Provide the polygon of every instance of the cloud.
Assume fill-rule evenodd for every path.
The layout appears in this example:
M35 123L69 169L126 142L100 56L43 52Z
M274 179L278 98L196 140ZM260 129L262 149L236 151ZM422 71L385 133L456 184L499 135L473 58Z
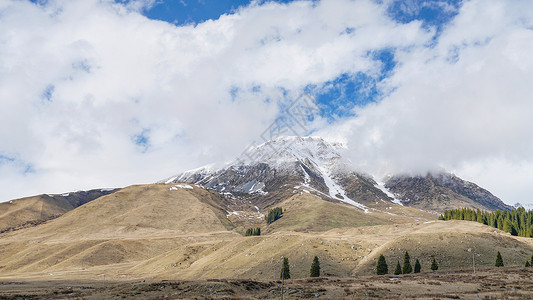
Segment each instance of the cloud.
M394 15L394 1L297 1L286 4L258 1L219 18L194 25L179 26L146 18L141 13L154 5L154 1L51 0L35 4L28 1L4 1L0 3L0 153L0 200L41 193L57 193L80 189L153 182L177 172L212 162L224 162L237 156L266 129L290 102L311 86L314 92L327 93L334 88L340 88L341 101L324 99L325 108L353 109L350 114L341 114L332 120L326 115L316 118L313 127L320 134L345 140L350 146L349 157L362 169L375 174L404 171L423 172L429 169L445 168L474 181L479 180L509 203L524 201L531 189L517 172L531 175L533 138L531 129L533 61L530 54L533 47L532 4L528 1L471 0L458 5L456 1L405 2L402 15ZM351 78L372 82L371 94L380 100L350 103L346 87L352 88ZM445 22L432 23L423 12L427 9L446 11ZM386 69L376 53L387 53L393 60ZM501 187L508 183L513 177L514 191ZM365 90L355 89L354 95L365 94Z
M397 66L393 75L384 82L383 88L394 91L380 103L356 109L357 117L344 121L328 131L337 131L350 145L350 158L361 168L378 175L408 171L418 173L446 168L486 186L509 203L530 201L531 189L529 180L533 163L533 91L533 59L530 54L533 49L533 3L526 1L509 2L499 1L469 1L464 3L455 19L446 26L434 47L420 47L396 51Z
M153 182L176 172L214 161L223 162L232 159L261 134L280 113L280 109L297 96L310 84L319 86L344 74L374 74L380 70L380 61L366 54L375 49L406 48L425 43L431 33L421 28L419 21L400 25L388 17L385 5L366 0L352 1L295 2L286 4L256 2L233 13L197 25L179 26L146 18L139 13L153 5L153 1L129 1L123 2L88 0L72 1L52 0L37 4L26 1L3 1L0 5L0 94L3 108L0 112L0 153L32 166L32 172L27 173L1 164L0 200L45 192L51 193L96 187L121 186L143 182ZM325 124L320 117L315 124Z

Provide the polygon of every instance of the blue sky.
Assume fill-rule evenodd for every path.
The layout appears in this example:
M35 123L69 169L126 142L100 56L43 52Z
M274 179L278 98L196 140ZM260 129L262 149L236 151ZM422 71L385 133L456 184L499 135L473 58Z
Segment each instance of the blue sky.
M533 191L529 180L533 175L533 111L531 83L533 79L533 3L529 0L426 0L256 1L172 0L4 0L0 6L0 93L3 108L0 115L0 201L40 193L60 193L81 189L122 186L155 181L201 165L232 160L263 133L303 91L314 96L321 112L312 119L308 132L345 143L350 150L345 154L359 169L378 178L394 172L420 173L443 168L487 188L508 203L528 201Z

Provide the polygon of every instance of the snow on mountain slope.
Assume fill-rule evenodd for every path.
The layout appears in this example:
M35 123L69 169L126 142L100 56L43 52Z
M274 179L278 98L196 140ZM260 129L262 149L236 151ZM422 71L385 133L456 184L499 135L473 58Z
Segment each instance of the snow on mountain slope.
M211 165L184 172L160 182L168 184L183 182L203 186L239 199L243 199L262 208L269 207L289 197L299 190L310 193L329 201L340 201L357 207L367 212L371 209L382 210L394 204L416 207L434 212L456 207L472 207L490 210L495 209L509 209L502 201L482 188L445 172L437 173L426 177L403 175L394 175L385 180L377 180L371 176L354 170L350 163L343 159L341 153L346 150L344 144L330 143L319 137L280 137L257 146L251 147L236 160L219 169Z
M345 190L335 179L345 167L338 150L342 148L342 144L331 144L319 137L280 137L273 140L251 148L235 161L220 169L216 170L208 166L185 172L160 182L169 183L184 182L207 186L221 192L253 194L265 195L275 191L290 183L292 187L298 188L303 187L319 193L324 196L353 205L367 212L367 206L350 198Z

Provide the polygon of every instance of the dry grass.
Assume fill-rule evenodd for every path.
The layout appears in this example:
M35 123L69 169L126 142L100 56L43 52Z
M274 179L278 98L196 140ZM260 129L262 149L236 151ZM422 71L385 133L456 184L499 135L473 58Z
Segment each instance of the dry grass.
M296 193L280 204L286 210L283 217L269 226L262 219L232 216L233 223L225 217L225 205L237 205L213 192L202 188L169 190L170 185L145 185L129 187L110 195L102 197L41 225L4 234L0 238L0 280L40 281L44 280L89 282L100 278L104 273L109 280L118 282L151 279L157 280L236 279L268 280L277 277L282 257L289 257L293 278L306 278L314 255L320 258L323 275L340 277L373 274L377 256L385 254L391 270L398 259L402 259L404 250L409 250L411 257L421 259L423 270L428 270L430 258L436 257L443 271L470 268L471 262L469 248L475 251L478 268L487 268L493 265L497 250L502 253L506 266L521 266L533 253L533 240L515 237L476 222L430 220L431 215L413 209L391 205L392 216L388 211L372 210L370 214L348 205L325 201L306 193ZM239 233L242 228L258 224L267 235L255 237L244 237Z
M414 275L384 276L330 277L293 279L284 281L283 289L284 299L304 299L311 298L334 299L478 299L533 299L533 268L501 268L474 273L465 271L451 272L422 273ZM97 281L52 281L46 280L24 281L13 280L0 282L0 298L5 299L121 299L125 298L132 299L279 299L282 289L281 281L271 281L234 279L181 281L152 279L132 281L105 281L102 275Z

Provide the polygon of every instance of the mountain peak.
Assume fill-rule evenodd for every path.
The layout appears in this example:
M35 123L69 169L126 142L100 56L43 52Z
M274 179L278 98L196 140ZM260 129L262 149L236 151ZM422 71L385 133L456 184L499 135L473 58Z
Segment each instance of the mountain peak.
M366 212L387 209L396 204L412 206L426 210L436 212L455 207L470 207L490 210L495 209L509 209L507 205L489 192L472 183L463 180L451 174L443 172L428 177L403 175L392 175L384 182L377 181L370 176L356 170L349 162L344 160L341 154L346 147L341 143L331 143L318 136L301 137L297 136L281 136L259 145L253 145L246 149L238 159L222 168L215 168L211 165L184 172L159 183L177 183L182 182L199 185L264 208L274 205L296 193L306 192L328 201L339 201L358 207Z
M342 144L336 143L332 144L317 136L302 137L296 136L281 136L256 146L250 146L237 160L237 164L241 165L246 164L266 163L272 165L278 166L289 162L302 161L306 159L313 161L322 161L341 157L338 150L342 148Z

